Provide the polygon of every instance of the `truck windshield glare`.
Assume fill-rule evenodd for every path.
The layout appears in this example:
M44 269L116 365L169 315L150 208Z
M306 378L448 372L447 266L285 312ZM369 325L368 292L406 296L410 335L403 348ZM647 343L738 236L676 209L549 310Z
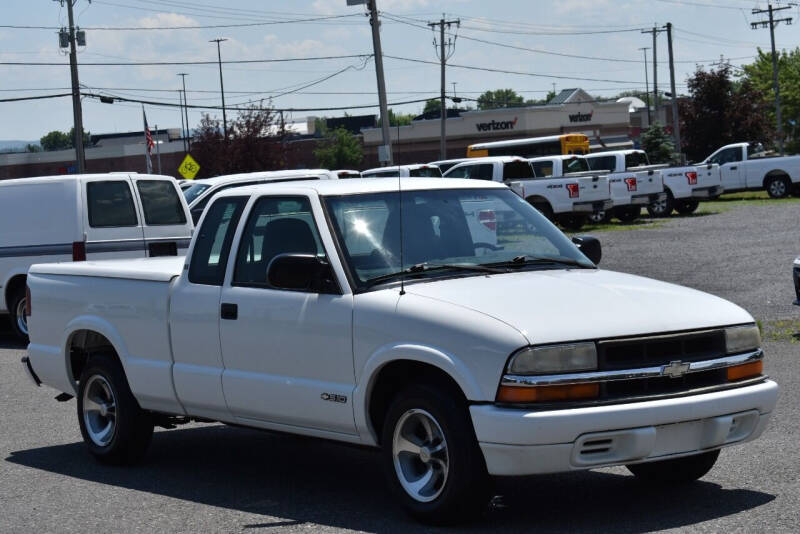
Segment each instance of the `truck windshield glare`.
M511 262L518 257L537 257L536 268L563 268L565 262L587 267L594 266L564 235L533 207L509 190L495 189L446 189L423 191L402 191L402 218L399 209L399 194L395 192L326 197L325 201L333 222L334 230L343 249L345 261L354 281L362 288L374 285L370 282L376 279L395 280L391 275L402 271L410 266L423 264L432 267L445 264L481 265ZM420 269L413 276L442 276L454 272L442 269ZM459 275L467 274L480 275L478 270L459 270ZM548 258L555 260L550 264L540 261Z

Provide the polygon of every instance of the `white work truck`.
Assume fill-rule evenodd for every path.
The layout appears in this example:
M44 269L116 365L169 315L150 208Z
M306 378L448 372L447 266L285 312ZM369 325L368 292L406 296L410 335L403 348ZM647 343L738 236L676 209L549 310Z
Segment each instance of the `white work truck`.
M366 178L403 177L442 177L442 172L438 166L431 164L413 164L409 165L403 165L383 167L369 169L361 172L361 177Z
M694 481L710 470L722 448L754 439L763 432L776 403L778 386L763 375L759 330L750 314L732 303L695 290L627 274L599 270L600 242L588 237L568 239L539 212L505 186L487 181L413 178L268 184L226 191L215 198L202 216L187 257L33 265L28 275L31 343L23 363L31 378L77 399L78 422L89 452L104 463L129 463L143 458L156 424L167 427L196 418L381 448L389 483L409 513L428 522L462 521L484 511L491 496L490 477L565 472L623 464L639 478L664 484ZM471 234L466 218L476 199L513 214L513 225L498 226L498 246L487 247Z
M80 261L90 259L135 258L184 254L193 231L193 226L186 203L179 191L177 181L171 177L129 173L69 175L0 180L0 313L9 313L13 333L26 342L28 330L24 312L26 304L25 289L27 271L32 264L46 262Z
M747 190L766 190L771 198L782 198L791 194L800 192L800 156L770 157L765 157L761 145L743 142L723 146L699 164L714 164L719 165L722 185L726 192L731 192Z
M592 170L606 172L610 188L610 192L614 207L612 212L597 212L594 217L594 223L603 220L610 220L612 215L624 222L630 222L638 218L641 214L641 208L666 199L661 171L657 168L649 167L646 156L642 151L630 150L620 150L583 155Z
M467 161L453 165L443 176L447 178L466 178L482 180L489 180L505 184L550 219L556 221L564 227L571 230L579 230L585 223L589 214L599 210L609 210L612 205L608 191L608 183L605 178L596 174L588 176L539 176L534 170L529 160L514 156L496 156L494 157L471 158Z

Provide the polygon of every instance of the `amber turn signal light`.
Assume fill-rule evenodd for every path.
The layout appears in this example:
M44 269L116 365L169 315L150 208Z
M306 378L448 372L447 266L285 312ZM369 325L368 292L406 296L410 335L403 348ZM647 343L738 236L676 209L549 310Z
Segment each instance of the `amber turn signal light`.
M599 384L577 384L558 386L539 386L531 387L509 386L500 386L496 401L508 403L535 402L558 401L594 398L599 396L600 388Z
M761 360L751 362L726 368L727 369L727 381L734 381L761 375L763 371L763 361Z

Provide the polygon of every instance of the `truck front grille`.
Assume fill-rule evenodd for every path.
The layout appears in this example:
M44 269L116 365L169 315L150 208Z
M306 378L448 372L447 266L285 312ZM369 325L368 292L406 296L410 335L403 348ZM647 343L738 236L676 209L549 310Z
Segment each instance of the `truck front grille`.
M710 360L725 355L725 339L724 330L720 329L693 332L599 341L597 345L598 349L598 370L614 370L665 365L677 360L684 362Z

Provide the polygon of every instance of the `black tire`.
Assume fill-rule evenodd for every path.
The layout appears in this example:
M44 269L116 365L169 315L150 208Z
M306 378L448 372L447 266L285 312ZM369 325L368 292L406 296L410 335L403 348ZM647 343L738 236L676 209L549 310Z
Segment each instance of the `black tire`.
M81 375L77 401L77 411L81 433L90 453L101 463L117 465L128 465L140 461L146 452L152 437L154 425L151 415L141 408L131 392L121 364L115 357L109 354L98 354L91 356ZM85 416L84 407L88 387L94 387L97 383L101 389L108 386L113 404L113 417L98 415L96 420L92 414ZM110 439L105 443L99 443L92 435L93 429L100 425L91 421L110 421L114 419Z
M648 204L646 208L651 217L660 218L668 217L676 207L676 203L670 191L667 191L665 200L661 202L653 202Z
M29 340L27 325L27 319L24 315L24 310L26 298L25 286L21 286L15 290L10 299L9 310L12 330L14 334L18 339L27 344Z
M599 210L591 213L588 217L588 221L593 224L606 224L610 222L612 217L612 210Z
M792 185L788 177L782 176L778 176L776 177L772 177L767 179L765 186L769 196L772 198L784 198L788 196Z
M430 524L451 524L475 518L486 512L491 496L491 486L483 455L478 445L467 407L463 400L446 388L427 384L409 386L395 397L386 415L382 432L382 458L389 485L408 513L419 521ZM403 470L395 465L394 443L395 431L405 428L402 423L421 411L431 416L443 435L448 468L447 475L434 480L445 479L440 489L427 497L433 499L428 502L423 502L412 496L403 486L401 479ZM398 458L408 458L411 466L417 465L423 470L433 466L431 459L425 462L417 455L411 454L407 456L398 455Z
M561 226L568 230L577 231L581 229L587 221L587 217L584 215L580 215L569 213L565 214L560 214L558 217L558 221Z
M716 462L721 450L715 450L695 455L660 461L637 464L631 464L626 466L636 477L646 483L659 484L684 484L693 482L699 479L709 472Z
M621 222L628 223L632 222L639 218L641 214L641 206L626 206L624 207L620 207L615 209L614 214Z
M675 209L679 214L683 215L687 215L692 213L696 211L699 206L699 201L694 199L688 200L680 200L676 202Z
M546 203L540 202L528 202L534 207L544 216L550 221L554 221L555 217L552 209L550 205Z

